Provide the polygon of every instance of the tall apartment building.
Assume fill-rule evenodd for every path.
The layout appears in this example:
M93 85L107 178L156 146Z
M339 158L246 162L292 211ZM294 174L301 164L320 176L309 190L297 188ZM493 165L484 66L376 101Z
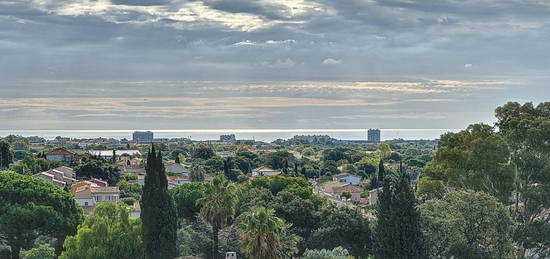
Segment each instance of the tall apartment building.
M154 136L153 132L149 131L137 131L133 133L133 142L136 143L152 143L154 140Z
M381 139L381 133L379 129L369 129L368 132L368 142L377 144L380 143Z

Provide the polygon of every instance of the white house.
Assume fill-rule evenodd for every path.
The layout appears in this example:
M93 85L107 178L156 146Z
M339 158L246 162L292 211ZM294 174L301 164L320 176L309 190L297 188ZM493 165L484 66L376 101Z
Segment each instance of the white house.
M252 170L252 176L269 176L280 175L281 173L280 171L276 170L263 166L262 166Z
M73 169L65 166L62 166L57 168L35 174L33 176L44 180L54 184L55 185L60 187L64 187L67 184L71 184L75 182L76 182L76 175Z
M108 159L112 158L113 154L113 150L89 150L88 153L95 156L99 156L105 159ZM138 150L116 150L114 151L116 156L128 155L131 156L140 156L141 154L142 153Z

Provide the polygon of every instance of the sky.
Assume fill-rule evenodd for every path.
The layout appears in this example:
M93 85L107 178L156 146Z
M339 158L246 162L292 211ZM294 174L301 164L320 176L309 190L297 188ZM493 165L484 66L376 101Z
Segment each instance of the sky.
M43 129L232 129L263 128L271 129L314 128L344 129L353 128L456 129L478 122L493 123L495 108L509 101L537 103L550 100L550 2L541 0L182 0L0 0L0 130Z

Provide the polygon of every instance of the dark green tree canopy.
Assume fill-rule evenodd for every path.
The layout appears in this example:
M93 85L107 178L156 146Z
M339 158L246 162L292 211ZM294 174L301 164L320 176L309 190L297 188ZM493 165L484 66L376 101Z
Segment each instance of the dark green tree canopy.
M168 185L162 158L161 152L156 152L153 144L147 157L145 184L144 183L141 201L142 240L144 244L145 254L145 258L157 259L162 258L172 258L176 256L177 215L174 203L167 189Z
M4 236L8 244L12 250L12 258L18 258L20 248L30 248L37 235L50 235L58 238L59 242L57 251L59 251L65 236L76 233L76 227L81 223L83 218L81 209L70 195L52 184L37 178L22 175L6 171L0 171L0 215L0 236Z

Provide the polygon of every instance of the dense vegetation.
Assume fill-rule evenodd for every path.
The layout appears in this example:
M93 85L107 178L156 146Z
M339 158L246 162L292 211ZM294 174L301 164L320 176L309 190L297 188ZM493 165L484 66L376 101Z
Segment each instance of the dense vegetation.
M301 136L259 145L159 144L152 147L142 145L131 147L147 151L145 186L137 185L135 175L121 175L115 161L87 155L83 156L76 170L78 177L98 177L120 187L122 202L118 204L101 203L84 220L80 209L66 191L28 175L60 165L47 160L21 137L11 136L0 142L0 168L14 170L0 174L0 243L10 247L8 257L17 258L22 255L26 258L52 258L59 254L62 258L172 258L178 256L196 256L206 258L221 258L225 252L236 252L239 258L437 258L481 258L550 257L550 102L539 105L510 103L496 109L496 125L474 124L459 132L443 134L437 145L428 141L391 141L377 145L346 143L324 136ZM366 205L337 199L318 193L317 185L332 180L333 176L342 173L359 176L364 199L370 196L370 191L378 194L378 203ZM188 168L191 182L168 189L164 162L175 162ZM252 169L263 166L282 171L282 176L251 177ZM130 206L139 201L141 205L141 218L130 219ZM350 199L352 193L346 192L341 195Z

